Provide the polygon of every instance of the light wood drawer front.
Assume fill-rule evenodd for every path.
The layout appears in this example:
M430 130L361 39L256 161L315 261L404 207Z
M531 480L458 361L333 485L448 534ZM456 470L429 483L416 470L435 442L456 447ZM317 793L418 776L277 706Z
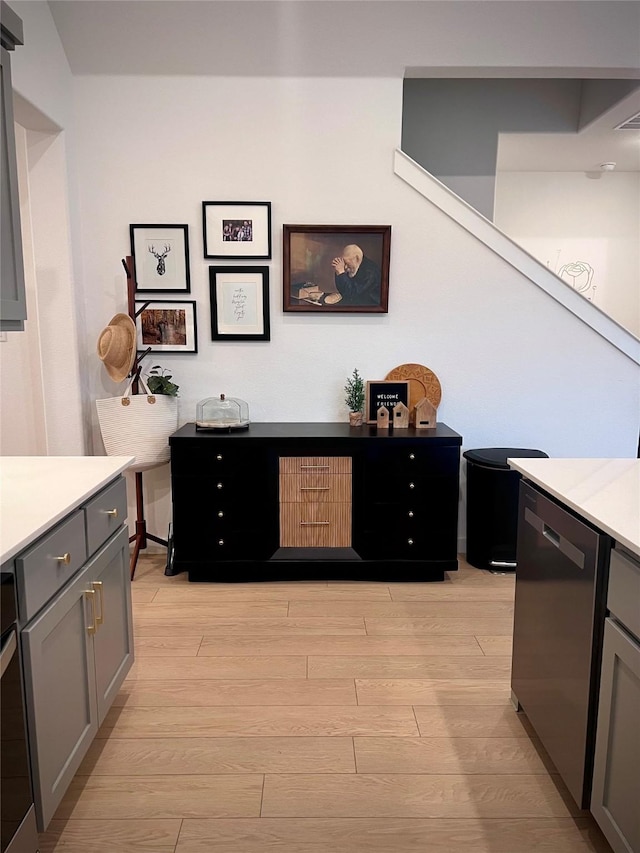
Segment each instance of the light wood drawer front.
M640 565L621 551L615 549L611 551L607 606L616 619L626 626L635 636L640 637L640 608L638 604L640 600Z
M351 500L351 474L318 474L313 473L309 474L280 474L280 503L341 502L347 502Z
M316 473L339 474L351 473L352 469L352 461L351 457L328 457L311 456L307 457L280 457L279 461L280 465L279 469L281 474L293 474Z
M87 554L85 535L84 510L77 510L64 521L30 548L18 556L15 561L18 587L18 599L20 603L20 616L23 621L28 621L53 597L82 566L86 562Z
M280 522L280 547L350 547L352 539L351 532L351 504L347 502L341 503L327 503L307 504L291 503L281 505Z
M123 477L106 488L85 506L88 554L94 554L119 528L126 519L128 510L127 503L126 483Z

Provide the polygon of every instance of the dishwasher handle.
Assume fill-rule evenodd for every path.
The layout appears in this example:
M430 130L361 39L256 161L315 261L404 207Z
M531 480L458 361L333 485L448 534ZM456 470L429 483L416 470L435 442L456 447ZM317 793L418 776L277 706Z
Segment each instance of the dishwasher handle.
M558 549L576 565L579 569L583 570L585 566L585 554L565 537L558 533L529 508L525 506L524 513L524 519L528 523L549 542Z
M560 548L561 539L560 535L553 530L550 526L545 523L543 523L542 535L556 547Z

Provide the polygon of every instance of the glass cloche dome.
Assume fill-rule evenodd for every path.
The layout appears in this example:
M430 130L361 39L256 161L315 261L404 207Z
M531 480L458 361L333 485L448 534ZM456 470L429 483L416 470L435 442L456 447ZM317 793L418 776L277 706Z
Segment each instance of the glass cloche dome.
M211 397L198 402L196 412L196 429L209 430L247 429L249 425L249 408L246 402L238 398L228 397L224 394L220 394L219 397Z

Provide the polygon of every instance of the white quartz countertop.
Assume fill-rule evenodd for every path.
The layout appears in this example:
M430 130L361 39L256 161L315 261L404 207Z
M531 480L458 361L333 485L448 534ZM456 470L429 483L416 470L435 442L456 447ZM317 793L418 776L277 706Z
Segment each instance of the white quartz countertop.
M509 458L508 463L512 468L578 513L597 527L610 535L636 555L640 557L640 459L526 458Z
M0 457L0 562L4 563L18 553L123 471L134 461L135 457L124 456L102 457L53 457Z

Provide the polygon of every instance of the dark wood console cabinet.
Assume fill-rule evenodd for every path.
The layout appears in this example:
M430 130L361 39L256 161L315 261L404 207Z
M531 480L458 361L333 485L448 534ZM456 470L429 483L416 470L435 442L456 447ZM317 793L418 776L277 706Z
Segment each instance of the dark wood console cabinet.
M445 571L457 570L457 535L461 436L441 422L433 430L379 430L374 426L351 427L341 423L252 423L247 430L227 432L200 431L190 422L170 436L173 516L171 551L166 574L173 575L187 570L189 581L330 580L443 581ZM289 533L295 525L308 526L301 539ZM328 531L333 523L343 526L336 539ZM282 547L283 542L308 543L297 547ZM338 542L340 547L323 547L324 543Z

